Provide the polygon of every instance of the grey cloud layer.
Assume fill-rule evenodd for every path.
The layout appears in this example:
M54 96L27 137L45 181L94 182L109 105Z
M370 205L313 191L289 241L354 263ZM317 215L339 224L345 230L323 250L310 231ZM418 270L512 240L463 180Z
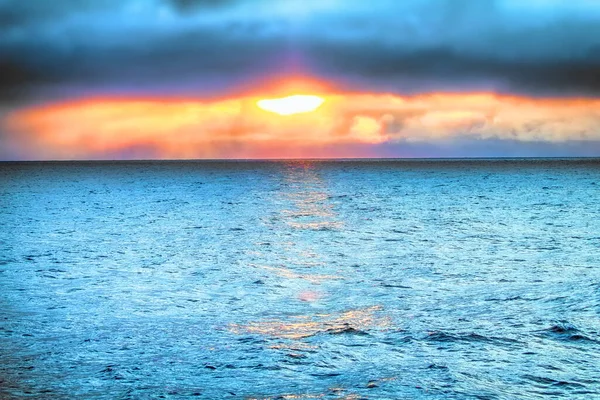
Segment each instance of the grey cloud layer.
M7 100L34 95L43 88L50 90L73 88L83 91L125 90L170 92L187 91L219 91L253 78L274 73L305 72L365 88L404 92L481 89L544 95L600 95L600 3L587 0L518 2L514 0L426 0L422 1L262 0L57 0L50 2L30 0L0 0L0 19L4 32L0 39L0 97Z

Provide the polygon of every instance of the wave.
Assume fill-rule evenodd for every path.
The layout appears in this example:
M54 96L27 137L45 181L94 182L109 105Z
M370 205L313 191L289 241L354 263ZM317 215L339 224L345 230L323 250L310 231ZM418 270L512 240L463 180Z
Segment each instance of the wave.
M440 331L436 331L428 334L429 335L425 338L427 341L444 342L475 342L495 344L499 345L516 344L521 342L515 339L501 337L491 336L486 336L475 333L457 334L452 334Z
M541 385L546 386L557 386L561 387L582 388L586 386L582 383L557 380L551 378L532 375L527 374L522 376L523 378Z
M563 321L549 327L538 332L541 336L548 337L558 340L567 341L598 342L597 339L592 338L585 334L574 325Z

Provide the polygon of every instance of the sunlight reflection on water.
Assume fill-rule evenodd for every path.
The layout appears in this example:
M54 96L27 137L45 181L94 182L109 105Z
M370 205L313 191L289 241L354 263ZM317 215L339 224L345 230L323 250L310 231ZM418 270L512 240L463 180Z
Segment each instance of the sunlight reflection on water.
M328 334L338 334L347 333L365 335L371 330L376 329L386 329L392 326L391 319L383 314L378 313L384 309L380 306L346 311L337 315L325 314L318 314L303 316L294 316L284 321L278 320L257 321L243 326L234 324L230 326L231 331L238 334L245 333L259 334L290 339L301 339L323 333Z

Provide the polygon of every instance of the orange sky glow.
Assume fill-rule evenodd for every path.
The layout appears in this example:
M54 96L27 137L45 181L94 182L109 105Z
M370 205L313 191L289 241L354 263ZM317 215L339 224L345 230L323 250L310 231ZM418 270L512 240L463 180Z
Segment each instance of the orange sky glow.
M432 142L457 138L560 142L568 140L600 140L600 99L584 98L549 98L543 99L484 93L432 93L410 96L380 93L363 93L336 91L321 83L289 80L286 84L266 85L263 89L218 99L172 98L87 98L34 106L13 111L4 121L5 127L11 134L8 144L16 148L23 145L40 157L59 159L93 158L131 148L146 147L154 149L156 156L162 158L282 158L304 156L312 150L339 144L378 144L400 142ZM280 115L261 109L256 103L264 99L297 94L319 96L325 101L315 111L292 115Z

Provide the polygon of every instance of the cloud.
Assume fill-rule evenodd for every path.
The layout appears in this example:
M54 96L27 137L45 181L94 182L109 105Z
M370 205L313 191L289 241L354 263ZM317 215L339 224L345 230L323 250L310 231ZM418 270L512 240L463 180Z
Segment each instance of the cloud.
M333 81L344 87L355 87L365 91L387 91L397 93L415 93L444 90L452 91L481 90L548 96L598 96L600 92L600 4L589 0L520 2L513 0L408 0L404 1L382 0L375 2L324 0L299 2L295 0L122 0L61 0L34 3L15 0L0 0L0 19L4 28L0 43L0 95L6 102L18 96L35 98L95 94L214 94L233 90L244 82L260 82L265 76L301 73Z
M169 0L173 7L182 12L196 12L200 9L213 8L222 8L231 6L238 2L238 0Z
M11 153L28 159L97 158L133 154L143 158L209 158L284 157L300 154L326 154L325 149L332 155L341 154L333 148L347 149L354 148L370 149L380 156L388 154L382 146L398 149L398 144L410 144L411 148L452 147L480 141L497 142L523 143L528 149L530 143L541 143L600 142L600 99L539 99L488 94L451 94L443 93L412 96L348 93L331 93L325 96L326 102L315 112L284 117L261 110L255 105L260 96L246 96L210 101L192 99L128 98L94 98L26 108L9 114L4 123L2 141Z
M364 87L392 88L397 91L414 92L433 90L489 90L532 94L571 95L575 94L598 95L600 89L600 4L587 1L562 2L560 7L554 2L532 7L525 2L503 1L440 1L401 2L385 7L348 11L342 19L329 15L317 16L307 30L309 34L305 49L308 58L315 69L331 78L338 76L357 81ZM330 27L324 34L317 26L324 24Z

